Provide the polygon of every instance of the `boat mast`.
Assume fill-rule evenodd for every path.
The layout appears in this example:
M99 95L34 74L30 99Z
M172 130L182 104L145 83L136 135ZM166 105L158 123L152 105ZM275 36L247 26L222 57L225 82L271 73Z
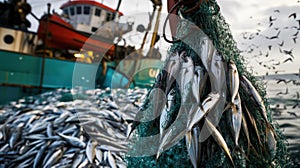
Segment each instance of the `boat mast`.
M156 2L155 0L155 5L158 5L159 7L156 19L154 30L151 41L150 46L150 51L149 56L152 57L153 52L153 48L156 42L158 37L157 34L159 33L157 33L158 31L160 19L162 7L161 0L157 0Z
M122 0L119 0L118 3L116 10L117 14L119 11L119 10Z

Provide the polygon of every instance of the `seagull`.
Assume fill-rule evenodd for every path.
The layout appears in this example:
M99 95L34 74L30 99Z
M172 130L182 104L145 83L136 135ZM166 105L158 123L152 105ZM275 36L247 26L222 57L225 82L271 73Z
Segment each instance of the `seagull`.
M289 58L285 60L284 59L283 63L287 63L285 62L289 61L293 62L292 58Z
M278 39L279 35L281 31L278 31L278 32L276 36L268 37L266 38L271 39Z
M288 18L293 17L295 20L296 18L296 13L293 13L289 15Z
M270 56L269 55L269 52L267 52L265 56L266 57Z
M281 95L279 94L287 95L288 93L288 89L287 87L285 92L279 92L275 95Z
M292 109L296 109L294 108L300 107L298 102L294 105L293 105Z
M283 43L278 44L281 48L284 44L284 41L281 42Z
M293 53L293 49L289 50L283 50L284 54L289 55L293 58L294 58Z
M298 30L300 30L300 18L299 20L295 20L297 21L299 25Z
M269 22L272 22L278 20L276 18L272 18L272 16L269 17Z
M290 111L286 112L293 116L297 117L297 114L294 112L288 112Z
M296 39L299 37L294 37L293 40L296 45L297 40L296 42Z
M280 12L278 9L273 11L276 13L277 11L277 13L281 13Z
M284 82L286 84L287 83L285 79L279 79L278 81L277 79L277 84L280 84L278 83Z
M268 48L270 51L272 47L272 45L269 45Z

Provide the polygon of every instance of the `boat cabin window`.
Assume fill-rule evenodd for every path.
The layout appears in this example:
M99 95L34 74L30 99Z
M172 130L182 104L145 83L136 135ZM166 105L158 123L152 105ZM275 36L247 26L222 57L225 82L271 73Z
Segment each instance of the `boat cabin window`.
M100 16L101 14L101 10L97 8L95 10L95 16Z
M69 13L68 9L64 8L66 9L63 9L63 13L66 15L69 15Z
M90 6L84 6L84 14L89 15L90 13Z
M75 13L74 7L70 7L70 14L72 17Z
M113 20L111 19L112 15L110 12L109 12L107 12L106 15L106 21L108 21Z
M76 9L77 14L82 14L82 6L77 6Z
M112 13L112 20L114 20L116 16L116 13Z
M94 27L92 27L91 31L94 32L96 32L98 28Z

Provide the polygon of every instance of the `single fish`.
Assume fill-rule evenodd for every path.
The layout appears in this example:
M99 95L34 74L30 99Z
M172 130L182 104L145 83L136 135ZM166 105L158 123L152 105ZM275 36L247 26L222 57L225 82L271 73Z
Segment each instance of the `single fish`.
M240 132L241 127L242 123L242 111L241 100L239 95L238 93L235 99L234 100L234 104L232 109L231 107L230 113L231 123L232 133L233 131L235 145L238 146L238 143Z
M45 145L40 148L34 160L33 167L35 168L39 167L43 157L44 153L45 155L45 151L46 151L48 146L47 145L46 143Z
M111 168L117 168L116 161L114 157L113 156L110 151L108 151L107 156L108 162Z
M83 168L87 167L87 166L89 162L87 158L85 158L84 161L79 164L77 168Z
M253 117L246 106L244 106L244 111L246 111L246 113L252 126L253 127L257 138L255 139L257 139L260 146L261 147L263 147L261 140L260 135L258 131L258 130L255 119Z
M97 142L93 140L89 140L86 147L86 155L90 163L93 163L94 162L95 154L95 150L97 143Z
M82 153L80 153L75 156L71 167L73 168L77 168L80 164L80 162L81 164L84 158L84 154Z
M164 90L166 94L168 94L174 81L178 79L179 72L181 65L181 61L180 56L181 58L184 53L185 55L185 52L180 53L182 54L176 53L171 54L169 59L166 64L164 70L167 71L167 78L162 80L166 80L166 86L165 90Z
M75 147L84 148L86 147L86 144L82 141L79 139L75 137L69 136L64 135L60 133L56 133L61 137L67 142L71 145Z
M43 166L43 167L48 168L49 168L59 160L60 160L63 155L63 151L62 149L58 149L57 151L52 154L52 155Z
M221 134L211 122L206 118L205 117L206 124L205 124L207 127L212 136L217 143L225 153L226 155L229 159L233 167L235 167L234 163L232 158L228 147L224 139Z
M46 132L48 137L50 137L54 136L53 133L53 125L50 121L47 125L47 127Z
M199 135L200 129L199 127L196 127L191 130L193 131L188 131L188 132L185 136L186 140L186 144L188 152L189 153L190 159L192 163L195 168L200 166L200 162L199 153L200 149L199 148L199 138L198 138L200 134Z
M241 85L243 88L254 102L258 108L258 109L266 123L269 123L267 117L266 107L265 106L263 101L261 97L255 88L248 79L244 76L242 76L241 79Z
M19 140L21 137L22 131L24 124L25 123L20 123L17 127L15 131L16 132L13 132L10 138L9 143L11 149L14 149L16 144Z
M188 130L191 130L194 125L200 121L203 117L205 115L211 111L217 103L219 101L219 97L220 97L218 93L211 93L206 97L208 98L204 99L201 105L197 106L194 113L191 113L191 119L188 125Z
M101 150L97 148L95 148L95 153L97 160L101 163L102 162L103 154Z
M239 76L237 68L234 62L233 61L229 61L227 67L228 65L228 69L227 86L229 91L230 99L231 103L235 103L234 102L238 93L239 87Z
M273 159L275 157L276 153L277 146L277 142L275 138L275 132L274 134L273 130L269 130L271 131L267 131L267 135L266 135L267 137L267 141L268 149Z
M195 50L200 57L205 68L208 74L209 79L211 84L211 91L219 93L220 97L220 99L216 106L214 108L214 113L209 113L208 115L210 116L212 123L217 124L221 118L224 108L226 101L227 90L226 85L223 84L226 83L226 76L224 60L222 56L216 49L213 44L211 40L206 36L202 37L200 43L199 41L200 47L196 47L196 50Z

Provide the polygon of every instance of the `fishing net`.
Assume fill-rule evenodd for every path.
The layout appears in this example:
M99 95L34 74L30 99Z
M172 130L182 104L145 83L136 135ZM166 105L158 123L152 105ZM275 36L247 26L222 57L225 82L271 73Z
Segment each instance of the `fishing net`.
M216 127L225 140L228 147L234 163L235 167L289 167L293 166L287 153L286 144L286 140L279 128L277 124L272 121L271 115L263 83L256 80L254 76L245 69L245 61L241 55L236 43L234 40L228 25L225 21L224 17L220 14L218 5L215 0L208 1L204 1L196 11L185 13L189 8L180 8L179 13L183 19L179 21L177 29L177 37L185 37L180 42L172 44L169 53L169 57L166 59L164 67L158 75L157 80L152 89L159 88L166 88L167 83L165 77L167 72L164 71L171 56L175 53L181 53L184 51L188 57L192 58L194 65L205 69L205 67L197 52L196 52L201 32L202 33L210 39L218 52L222 55L224 62L234 62L238 70L239 76L245 76L252 84L258 92L262 99L266 107L268 121L265 121L256 104L247 93L246 89L239 88L239 94L243 103L243 109L247 108L250 112L253 119L255 120L256 128L250 124L250 117L245 117L245 121L247 121L251 146L250 148L246 134L241 128L239 140L239 150L236 149L234 139L230 130L229 121L226 115L222 115ZM166 150L157 159L155 154L151 156L127 156L128 167L193 167L187 150L186 141L183 137L177 144ZM202 145L205 148L202 153L201 167L232 167L230 160L216 142L213 137L209 137ZM138 126L134 135L132 148L133 148L132 155L139 148L145 147L150 148L147 144L141 144L141 138L154 136L160 134L159 125L160 116L148 122L136 122L133 124ZM175 121L181 105L180 103L181 93L178 85L175 81L171 87L175 95L173 105L168 112L167 123L167 128ZM269 123L274 131L276 142L275 154L272 154L267 148L268 145L266 141L267 137L266 132ZM153 115L147 109L152 108L153 103L149 97L151 93L150 90L144 103L140 110L145 115ZM206 85L201 96L202 100L212 91L211 84L213 81L207 80ZM199 27L202 32L197 31L186 36L189 32L190 23ZM204 125L204 121L197 123L200 127ZM254 133L257 128L258 135ZM152 150L157 150L154 146ZM159 142L153 142L154 144Z

